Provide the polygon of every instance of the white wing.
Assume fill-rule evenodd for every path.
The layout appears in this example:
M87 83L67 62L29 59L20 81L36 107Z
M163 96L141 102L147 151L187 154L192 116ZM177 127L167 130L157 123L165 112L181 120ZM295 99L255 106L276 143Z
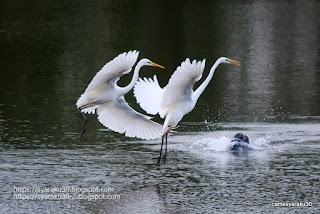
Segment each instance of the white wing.
M96 89L96 87L98 87L103 84L108 84L112 85L123 75L130 72L135 63L136 63L139 53L139 52L135 50L133 51L125 52L121 54L120 54L112 60L103 66L100 71L96 74L88 86L85 92L90 91Z
M94 77L90 83L85 91L76 102L77 108L84 107L81 111L85 113L95 113L95 111L99 106L100 104L105 102L108 98L105 94L101 95L101 92L106 92L106 90L110 89L109 93L112 93L115 84L122 75L130 72L133 66L137 60L139 52L134 50L127 53L125 52L119 55L102 67L102 68Z
M144 115L137 112L128 105L123 96L121 96L114 102L106 103L102 105L97 109L98 119L102 124L113 131L121 133L125 133L125 136L131 137L135 137L143 139L154 139L162 137L162 126L154 121L150 120L150 117Z
M205 58L202 62L194 60L193 59L192 64L188 58L183 62L182 61L181 66L179 66L171 77L163 93L163 98L161 104L161 109L160 116L163 117L166 115L169 109L178 103L184 100L187 100L192 98L193 87L196 82L201 79L202 75L205 65Z
M139 79L134 87L134 91L133 92L138 104L139 104L141 108L150 114L157 114L160 110L162 97L164 89L161 88L158 82L156 75L154 75L154 79L148 78L150 79L144 78L144 80L140 78Z

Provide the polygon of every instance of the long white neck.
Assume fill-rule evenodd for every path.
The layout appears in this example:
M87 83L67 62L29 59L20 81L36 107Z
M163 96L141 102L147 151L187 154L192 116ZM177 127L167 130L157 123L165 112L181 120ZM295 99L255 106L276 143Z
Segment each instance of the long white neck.
M144 66L143 62L140 60L136 66L134 70L134 72L131 82L125 87L121 88L121 94L124 95L128 93L134 86L137 81L139 76L139 72L142 66Z
M221 58L219 58L214 64L210 70L210 71L207 77L203 83L194 91L193 96L193 100L197 101L209 83L212 78L216 68L217 68L217 67L221 62Z

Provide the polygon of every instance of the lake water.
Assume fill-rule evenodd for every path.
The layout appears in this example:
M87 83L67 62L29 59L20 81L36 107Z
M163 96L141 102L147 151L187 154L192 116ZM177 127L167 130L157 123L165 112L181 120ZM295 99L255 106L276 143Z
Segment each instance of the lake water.
M319 59L320 41L320 2L313 1L205 1L200 4L192 1L159 2L143 1L78 1L38 1L3 1L0 10L0 212L7 213L238 213L317 213L319 209L320 181L320 63ZM166 165L158 169L155 165L160 147L160 140L148 141L124 137L105 128L97 120L95 115L88 115L89 122L85 136L80 140L80 119L75 107L75 102L98 70L107 62L120 53L135 49L140 51L140 58L146 57L166 67L165 71L143 68L140 75L150 77L156 74L161 85L165 85L176 67L187 57L200 60L206 58L205 78L216 59L222 55L241 62L241 67L220 64L212 80L193 111L184 117L176 133L169 137L169 154ZM230 140L239 131L249 136L253 150L245 152L232 152ZM131 92L125 98L132 107L142 112ZM121 79L120 85L127 85L133 75L129 74ZM298 203L301 206L281 207L279 203ZM76 198L42 198L46 196L51 197L71 196ZM100 197L104 194L110 198L87 198L93 195ZM160 117L155 117L155 121L162 123ZM105 190L98 193L96 187ZM91 187L91 193L83 192Z

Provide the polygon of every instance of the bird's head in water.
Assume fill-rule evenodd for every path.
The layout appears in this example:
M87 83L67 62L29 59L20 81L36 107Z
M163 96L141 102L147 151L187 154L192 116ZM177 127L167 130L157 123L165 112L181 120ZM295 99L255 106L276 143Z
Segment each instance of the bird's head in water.
M249 144L249 140L248 136L241 133L237 133L233 138L232 142L233 141L239 141L244 142Z

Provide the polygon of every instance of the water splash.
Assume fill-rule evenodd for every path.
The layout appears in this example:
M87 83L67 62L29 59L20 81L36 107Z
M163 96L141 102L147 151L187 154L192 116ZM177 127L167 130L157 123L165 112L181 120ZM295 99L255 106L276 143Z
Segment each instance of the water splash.
M233 139L226 135L216 136L188 136L182 135L184 136L176 136L174 140L175 140L176 144L171 147L172 148L179 150L198 152L204 151L207 152L212 152L219 153L231 151L231 149L234 144L231 140ZM249 145L244 145L250 150L261 150L265 148L271 146L272 141L270 136L265 136L255 139L251 139ZM232 136L234 135L229 135Z
M272 141L271 136L267 136L269 135L261 137L260 137L255 140L252 142L253 146L254 146L259 149L262 149L264 147L268 147L270 146Z

